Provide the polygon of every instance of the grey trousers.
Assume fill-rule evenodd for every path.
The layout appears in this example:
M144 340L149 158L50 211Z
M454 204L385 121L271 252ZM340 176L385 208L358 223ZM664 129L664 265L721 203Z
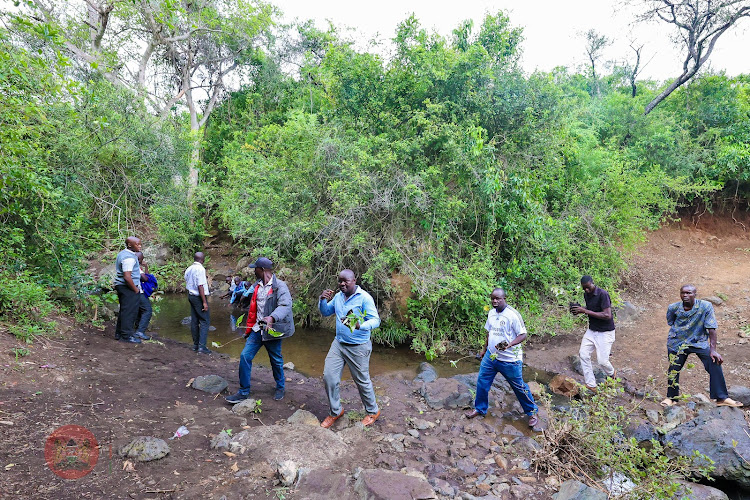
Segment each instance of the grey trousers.
M372 351L372 341L356 345L344 345L334 338L325 360L324 371L324 382L327 395L329 401L330 415L337 416L342 412L339 392L341 376L345 365L349 367L352 377L358 389L361 399L368 414L375 414L379 411L372 383L369 374L369 362Z

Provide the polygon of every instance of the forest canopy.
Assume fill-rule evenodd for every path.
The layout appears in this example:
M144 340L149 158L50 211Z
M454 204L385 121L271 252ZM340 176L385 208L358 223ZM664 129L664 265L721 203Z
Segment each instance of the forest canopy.
M572 320L558 313L569 301L582 274L592 274L602 285L615 291L629 254L647 233L681 210L746 210L750 183L750 76L700 72L644 116L643 109L671 83L629 79L626 69L614 64L594 71L565 67L529 74L520 69L524 34L503 11L488 15L480 22L464 21L447 37L423 28L414 15L397 25L388 57L377 47L362 49L333 26L323 32L311 22L280 26L276 9L266 3L201 1L192 3L158 2L163 14L144 16L150 2L24 2L21 9L3 13L0 35L0 248L5 256L0 271L3 280L28 291L17 318L34 316L33 304L71 286L82 297L97 286L86 273L86 259L117 248L124 235L153 226L161 240L186 255L199 247L208 227L228 232L246 255L266 254L284 266L300 270L295 289L304 310L341 267L354 268L385 312L380 342L411 342L413 348L433 357L450 347L477 347L488 292L498 284L508 291L509 301L524 313L533 334L554 334ZM107 30L113 26L151 36L119 45ZM147 40L154 40L153 60L139 67ZM392 300L405 282L411 293L405 305ZM0 291L0 311L20 298ZM234 43L228 27L243 31Z

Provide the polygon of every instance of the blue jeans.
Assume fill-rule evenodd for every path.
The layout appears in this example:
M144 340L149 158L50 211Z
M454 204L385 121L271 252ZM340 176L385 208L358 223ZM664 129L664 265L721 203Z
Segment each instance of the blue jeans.
M246 344L240 356L239 371L239 378L240 386L239 393L243 395L249 395L251 386L251 379L252 361L262 346L266 348L271 364L274 379L276 382L276 388L284 391L285 385L285 380L283 368L283 363L281 339L275 340L263 341L260 332L251 332L247 339Z
M138 332L145 333L148 329L149 324L152 316L152 307L149 298L145 296L142 292L139 299L139 310L137 323L136 330Z
M210 326L210 310L202 311L202 300L200 296L189 295L188 297L191 308L191 332L194 345L200 348L206 348L207 339Z
M486 414L488 407L488 397L490 389L497 373L502 374L513 390L526 415L532 415L538 412L538 408L530 391L529 387L524 381L522 377L522 361L510 362L499 361L490 359L490 354L488 350L484 356L481 363L477 381L477 387L474 407L480 414Z

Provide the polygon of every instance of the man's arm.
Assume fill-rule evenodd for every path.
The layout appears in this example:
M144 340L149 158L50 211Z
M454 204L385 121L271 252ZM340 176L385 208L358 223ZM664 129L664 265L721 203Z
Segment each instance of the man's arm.
M132 278L132 271L124 271L123 274L124 279L129 288L135 292L135 293L139 293L140 291L138 287L135 284Z
M484 347L480 353L479 354L479 358L483 358L487 351L488 347L489 336L489 332L487 330L486 334L487 333L485 337L485 343Z
M715 328L707 328L709 336L709 342L710 346L709 348L712 361L720 365L723 363L723 359L721 355L717 352L716 348L717 344L717 332Z
M204 289L204 285L200 284L202 285L198 285L198 288L199 294L201 298L203 307L202 308L203 312L208 310L208 306Z
M669 305L666 315L667 323L669 326L673 326L676 319L676 310Z
M505 349L508 349L525 341L527 337L527 332L524 321L520 315L516 313L516 317L512 324L512 329L516 336L508 345Z
M322 292L319 298L319 305L318 303L319 310L324 317L330 316L334 314L335 308L333 304L333 300L334 294L333 290L327 289Z
M271 313L268 317L264 318L266 322L270 325L274 322L291 314L292 310L292 298L288 288L285 283L278 281L278 291L279 295L276 308Z
M601 312L595 312L587 309L581 306L576 306L571 309L574 314L585 314L591 317L599 319L606 320L612 319L611 307L604 308Z
M380 320L378 312L373 299L369 296L365 296L363 302L363 312L366 320L361 323L357 322L356 328L362 330L371 331L380 326Z

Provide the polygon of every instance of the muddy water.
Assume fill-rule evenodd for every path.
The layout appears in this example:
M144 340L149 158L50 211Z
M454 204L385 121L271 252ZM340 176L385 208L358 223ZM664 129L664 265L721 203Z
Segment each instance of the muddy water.
M285 362L293 361L296 371L306 376L322 377L325 357L335 334L334 329L310 328L302 328L298 327L294 335L283 341L283 356ZM209 300L211 324L216 330L209 332L208 343L210 349L238 359L244 346L244 341L241 337L244 329L235 328L236 317L244 313L228 306L228 301L212 295ZM150 329L157 337L166 337L192 345L190 326L181 324L183 319L190 316L190 307L186 295L176 294L167 294L157 303L158 311L152 320ZM424 356L413 352L406 345L393 348L375 344L369 365L372 376L401 373L410 378L415 376L419 364L425 360ZM459 361L457 368L451 367L448 356L431 362L441 376L447 377L462 373L469 373L478 371L480 361L469 358ZM271 366L265 349L261 349L254 361L264 366ZM350 377L348 370L344 370L344 378ZM214 342L219 344L223 347L210 346Z

